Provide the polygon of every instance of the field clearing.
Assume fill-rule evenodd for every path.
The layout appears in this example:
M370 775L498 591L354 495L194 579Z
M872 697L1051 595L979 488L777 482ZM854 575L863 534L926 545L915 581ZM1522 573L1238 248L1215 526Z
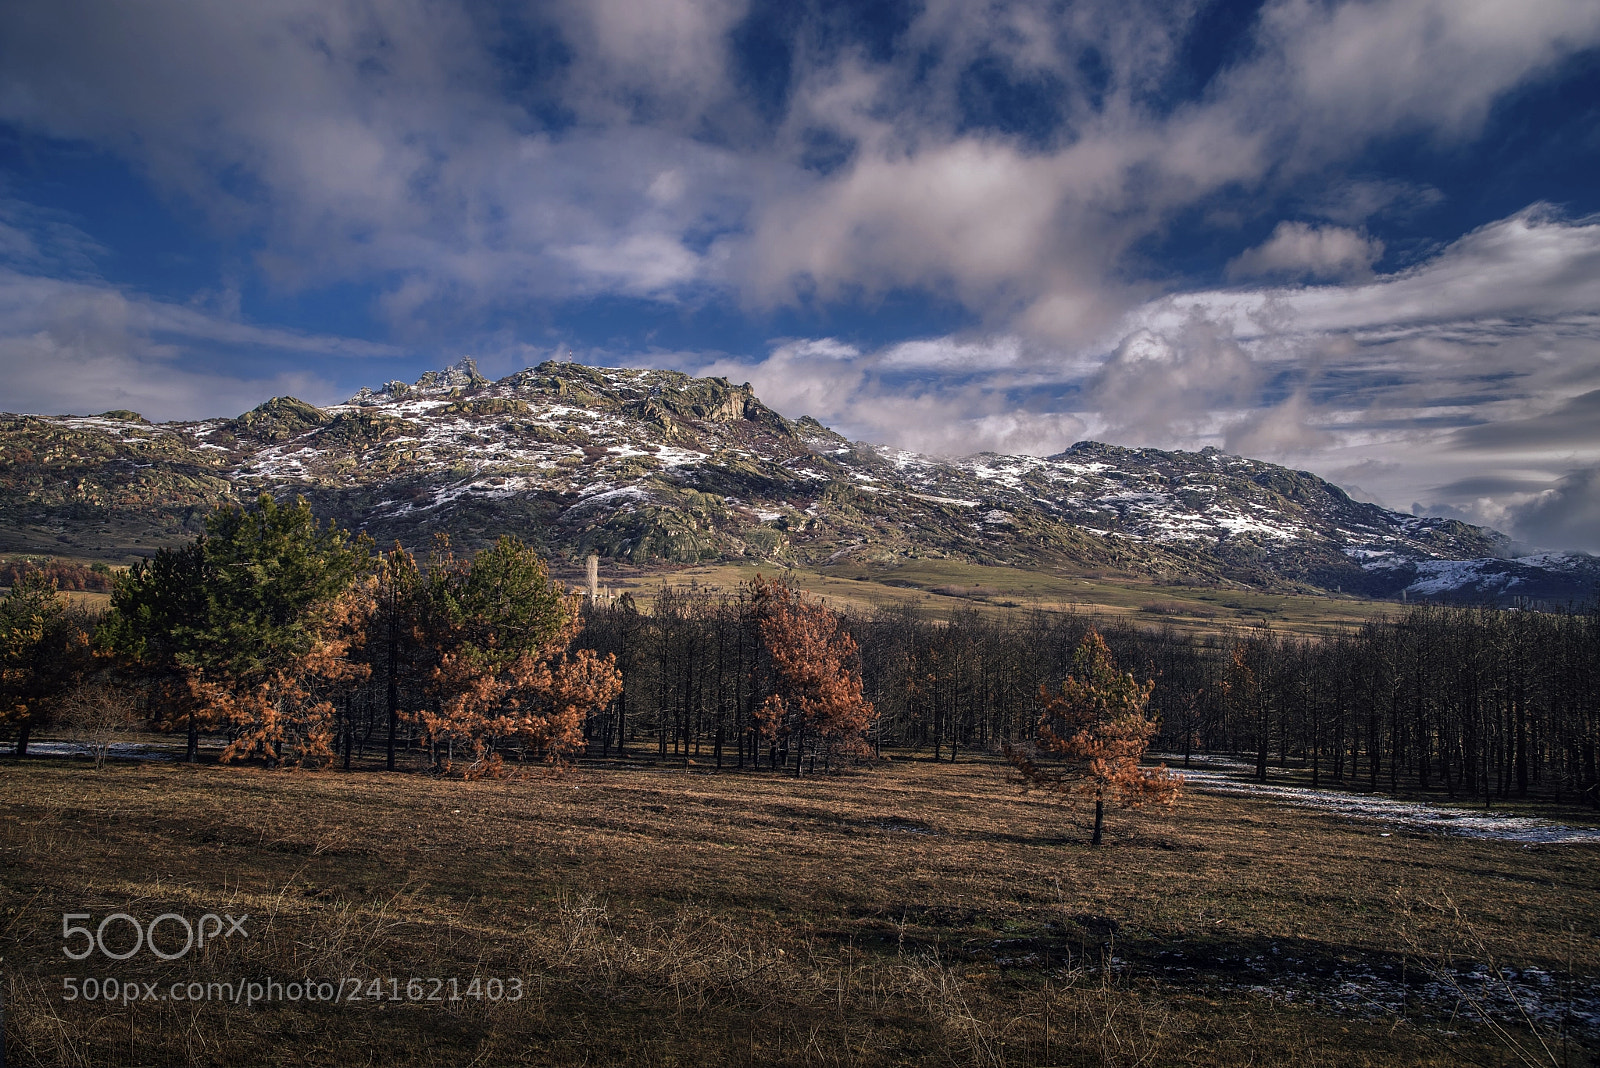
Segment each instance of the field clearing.
M1238 1064L1519 1064L1509 1042L1533 1042L1505 992L1541 999L1534 1017L1558 1064L1588 1065L1596 1035L1574 1025L1600 973L1600 846L1532 846L1419 833L1241 797L1192 792L1170 813L1111 815L1107 847L1089 848L1084 814L1020 792L993 760L938 765L902 756L873 770L803 779L636 763L469 783L414 774L288 772L141 762L90 770L81 762L34 760L0 763L0 901L8 1051L14 1064ZM135 1001L130 1007L62 1002L66 975L147 982L329 979L436 977L521 979L523 999L234 1005ZM176 961L63 960L62 913L251 913L250 934ZM1469 963L1508 966L1511 983L1472 987ZM1493 1026L1460 1014L1462 991L1481 1000Z
M1122 621L1172 625L1183 632L1210 633L1225 627L1269 624L1281 631L1302 634L1327 634L1401 611L1401 604L1352 596L1330 596L1160 584L1134 576L1065 570L1040 571L935 560L915 560L893 566L852 564L815 568L744 564L724 564L650 571L618 568L604 561L599 582L648 604L661 586L697 584L718 591L731 591L759 573L769 578L783 576L837 608L860 612L902 606L925 618L944 618L953 611L972 610L998 617L1022 610L1073 611ZM569 568L556 573L567 582L579 584L581 572Z
M1268 623L1281 631L1322 635L1400 611L1398 603L1360 597L1265 592L1239 587L1167 585L1137 575L1062 568L1043 570L987 566L956 561L918 559L892 565L851 563L819 567L788 567L775 563L640 568L602 560L600 583L618 593L629 592L643 605L650 604L661 585L697 585L728 592L758 575L787 577L835 607L864 613L887 607L908 607L921 618L946 618L952 611L973 610L996 617L1020 610L1074 611L1112 619L1170 625L1187 632L1213 632L1225 626L1249 626ZM69 601L99 612L110 605L107 593L68 591ZM568 565L552 565L552 575L577 588L585 585L584 569ZM60 562L88 565L89 559L61 555Z

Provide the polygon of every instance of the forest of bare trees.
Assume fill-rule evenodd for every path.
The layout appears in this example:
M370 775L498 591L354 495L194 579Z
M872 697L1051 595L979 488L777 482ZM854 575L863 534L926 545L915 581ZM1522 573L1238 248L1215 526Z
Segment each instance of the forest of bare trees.
M875 709L868 736L875 747L914 748L935 759L956 760L967 751L991 751L1032 737L1041 718L1041 687L1053 688L1071 673L1073 655L1092 626L1102 632L1119 665L1155 682L1150 708L1161 722L1153 747L1175 754L1222 753L1248 756L1262 778L1282 767L1304 768L1317 786L1335 782L1371 789L1424 788L1462 799L1546 798L1595 802L1600 734L1600 614L1420 606L1332 637L1307 638L1256 628L1202 634L1044 611L993 617L973 609L935 620L894 609L842 620L859 645L864 691ZM589 610L580 643L618 656L624 691L585 726L591 751L604 756L637 745L666 758L759 768L787 756L764 748L754 722L767 670L748 597L695 587L667 588L646 613L626 601Z

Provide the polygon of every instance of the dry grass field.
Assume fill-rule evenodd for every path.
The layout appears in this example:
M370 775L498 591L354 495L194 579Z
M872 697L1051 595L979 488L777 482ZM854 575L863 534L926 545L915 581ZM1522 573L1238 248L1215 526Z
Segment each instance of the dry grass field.
M821 567L786 567L777 563L637 567L608 559L602 565L600 582L615 592L628 592L648 606L661 586L692 584L729 592L758 574L784 576L835 607L865 613L887 607L906 607L925 618L944 618L957 609L1001 616L1024 610L1069 611L1154 625L1170 624L1182 631L1198 632L1267 623L1282 631L1311 635L1332 633L1402 611L1400 603L1351 595L1269 592L1240 587L1170 585L1138 574L1057 567L1039 570L989 566L942 559L914 559L890 565L849 562ZM72 591L65 594L72 603L98 612L110 606L107 593ZM574 587L584 586L586 573L581 564L555 562L551 574ZM63 563L88 565L88 558L58 557Z
M1151 625L1168 624L1188 633L1263 624L1291 633L1317 635L1343 631L1375 618L1400 614L1402 604L1349 595L1323 595L1161 584L1139 575L1062 569L1034 570L922 559L891 565L842 564L823 568L787 568L750 564L726 564L646 570L605 563L600 582L647 605L663 585L696 585L729 592L758 573L782 575L834 607L864 613L887 607L906 607L924 618L944 618L958 609L999 616L1027 610L1072 611L1108 619L1129 620ZM556 576L574 585L582 582L581 568L555 568Z
M1246 799L1190 793L1171 813L1113 814L1104 848L1089 848L1079 814L1017 789L993 760L938 765L902 757L874 768L810 779L620 764L470 783L410 773L312 773L154 763L109 765L100 773L62 759L0 763L0 973L4 979L6 1053L12 1065L1434 1065L1591 1064L1593 1034L1572 1025L1573 980L1600 974L1600 860L1595 846L1539 846L1421 835ZM64 959L62 914L90 914L91 926L116 911L148 921L161 913L249 915L247 937L220 938L169 963L142 951L124 961ZM362 1001L145 1001L146 991L271 979L359 991ZM66 978L136 981L141 1001L65 1000ZM500 1000L467 995L473 979L502 981ZM120 920L105 935L114 953L133 941ZM1472 965L1515 969L1504 984ZM167 953L181 941L167 920Z

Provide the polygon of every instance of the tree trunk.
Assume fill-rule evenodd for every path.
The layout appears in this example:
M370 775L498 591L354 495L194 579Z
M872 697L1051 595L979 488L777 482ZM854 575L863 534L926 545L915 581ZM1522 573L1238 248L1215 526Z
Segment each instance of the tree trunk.
M32 725L31 717L24 719L20 726L15 748L15 758L26 758Z
M387 706L388 722L386 770L394 772L396 765L396 739L398 724L398 685L397 680L398 640L395 630L395 623L391 618L388 650L387 677Z
M1317 789L1320 785L1320 744L1321 740L1320 727L1320 718L1314 716L1312 722L1312 787Z
M616 746L619 758L623 758L627 755L625 749L627 737L626 723L627 719L627 691L625 686L620 692L617 701L617 729Z
M1270 743L1270 734L1269 729L1270 715L1264 695L1258 708L1257 720L1258 746L1256 757L1256 780L1263 782L1267 782L1267 766Z
M1095 807L1095 817L1091 845L1102 845L1104 816L1104 801L1096 798Z
M1191 767L1191 753L1193 741L1195 698L1189 697L1184 718L1184 768Z

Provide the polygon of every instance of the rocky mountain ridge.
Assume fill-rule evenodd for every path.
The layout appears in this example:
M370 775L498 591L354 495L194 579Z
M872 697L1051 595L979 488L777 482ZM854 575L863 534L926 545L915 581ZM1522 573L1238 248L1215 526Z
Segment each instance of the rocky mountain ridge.
M0 416L0 549L112 558L144 553L196 531L210 507L265 492L306 496L320 514L379 539L421 547L441 531L468 547L511 532L559 557L597 553L641 563L749 559L863 565L929 555L1026 568L1090 567L1177 582L1460 598L1583 599L1600 584L1596 558L1564 553L1514 559L1503 534L1453 521L1404 515L1355 500L1315 475L1208 449L1191 454L1081 442L1052 457L985 455L946 460L848 440L809 418L791 422L760 402L749 386L673 372L548 363L490 382L468 358L409 384L394 380L325 409L280 396L236 418L152 425L128 410L87 417Z

